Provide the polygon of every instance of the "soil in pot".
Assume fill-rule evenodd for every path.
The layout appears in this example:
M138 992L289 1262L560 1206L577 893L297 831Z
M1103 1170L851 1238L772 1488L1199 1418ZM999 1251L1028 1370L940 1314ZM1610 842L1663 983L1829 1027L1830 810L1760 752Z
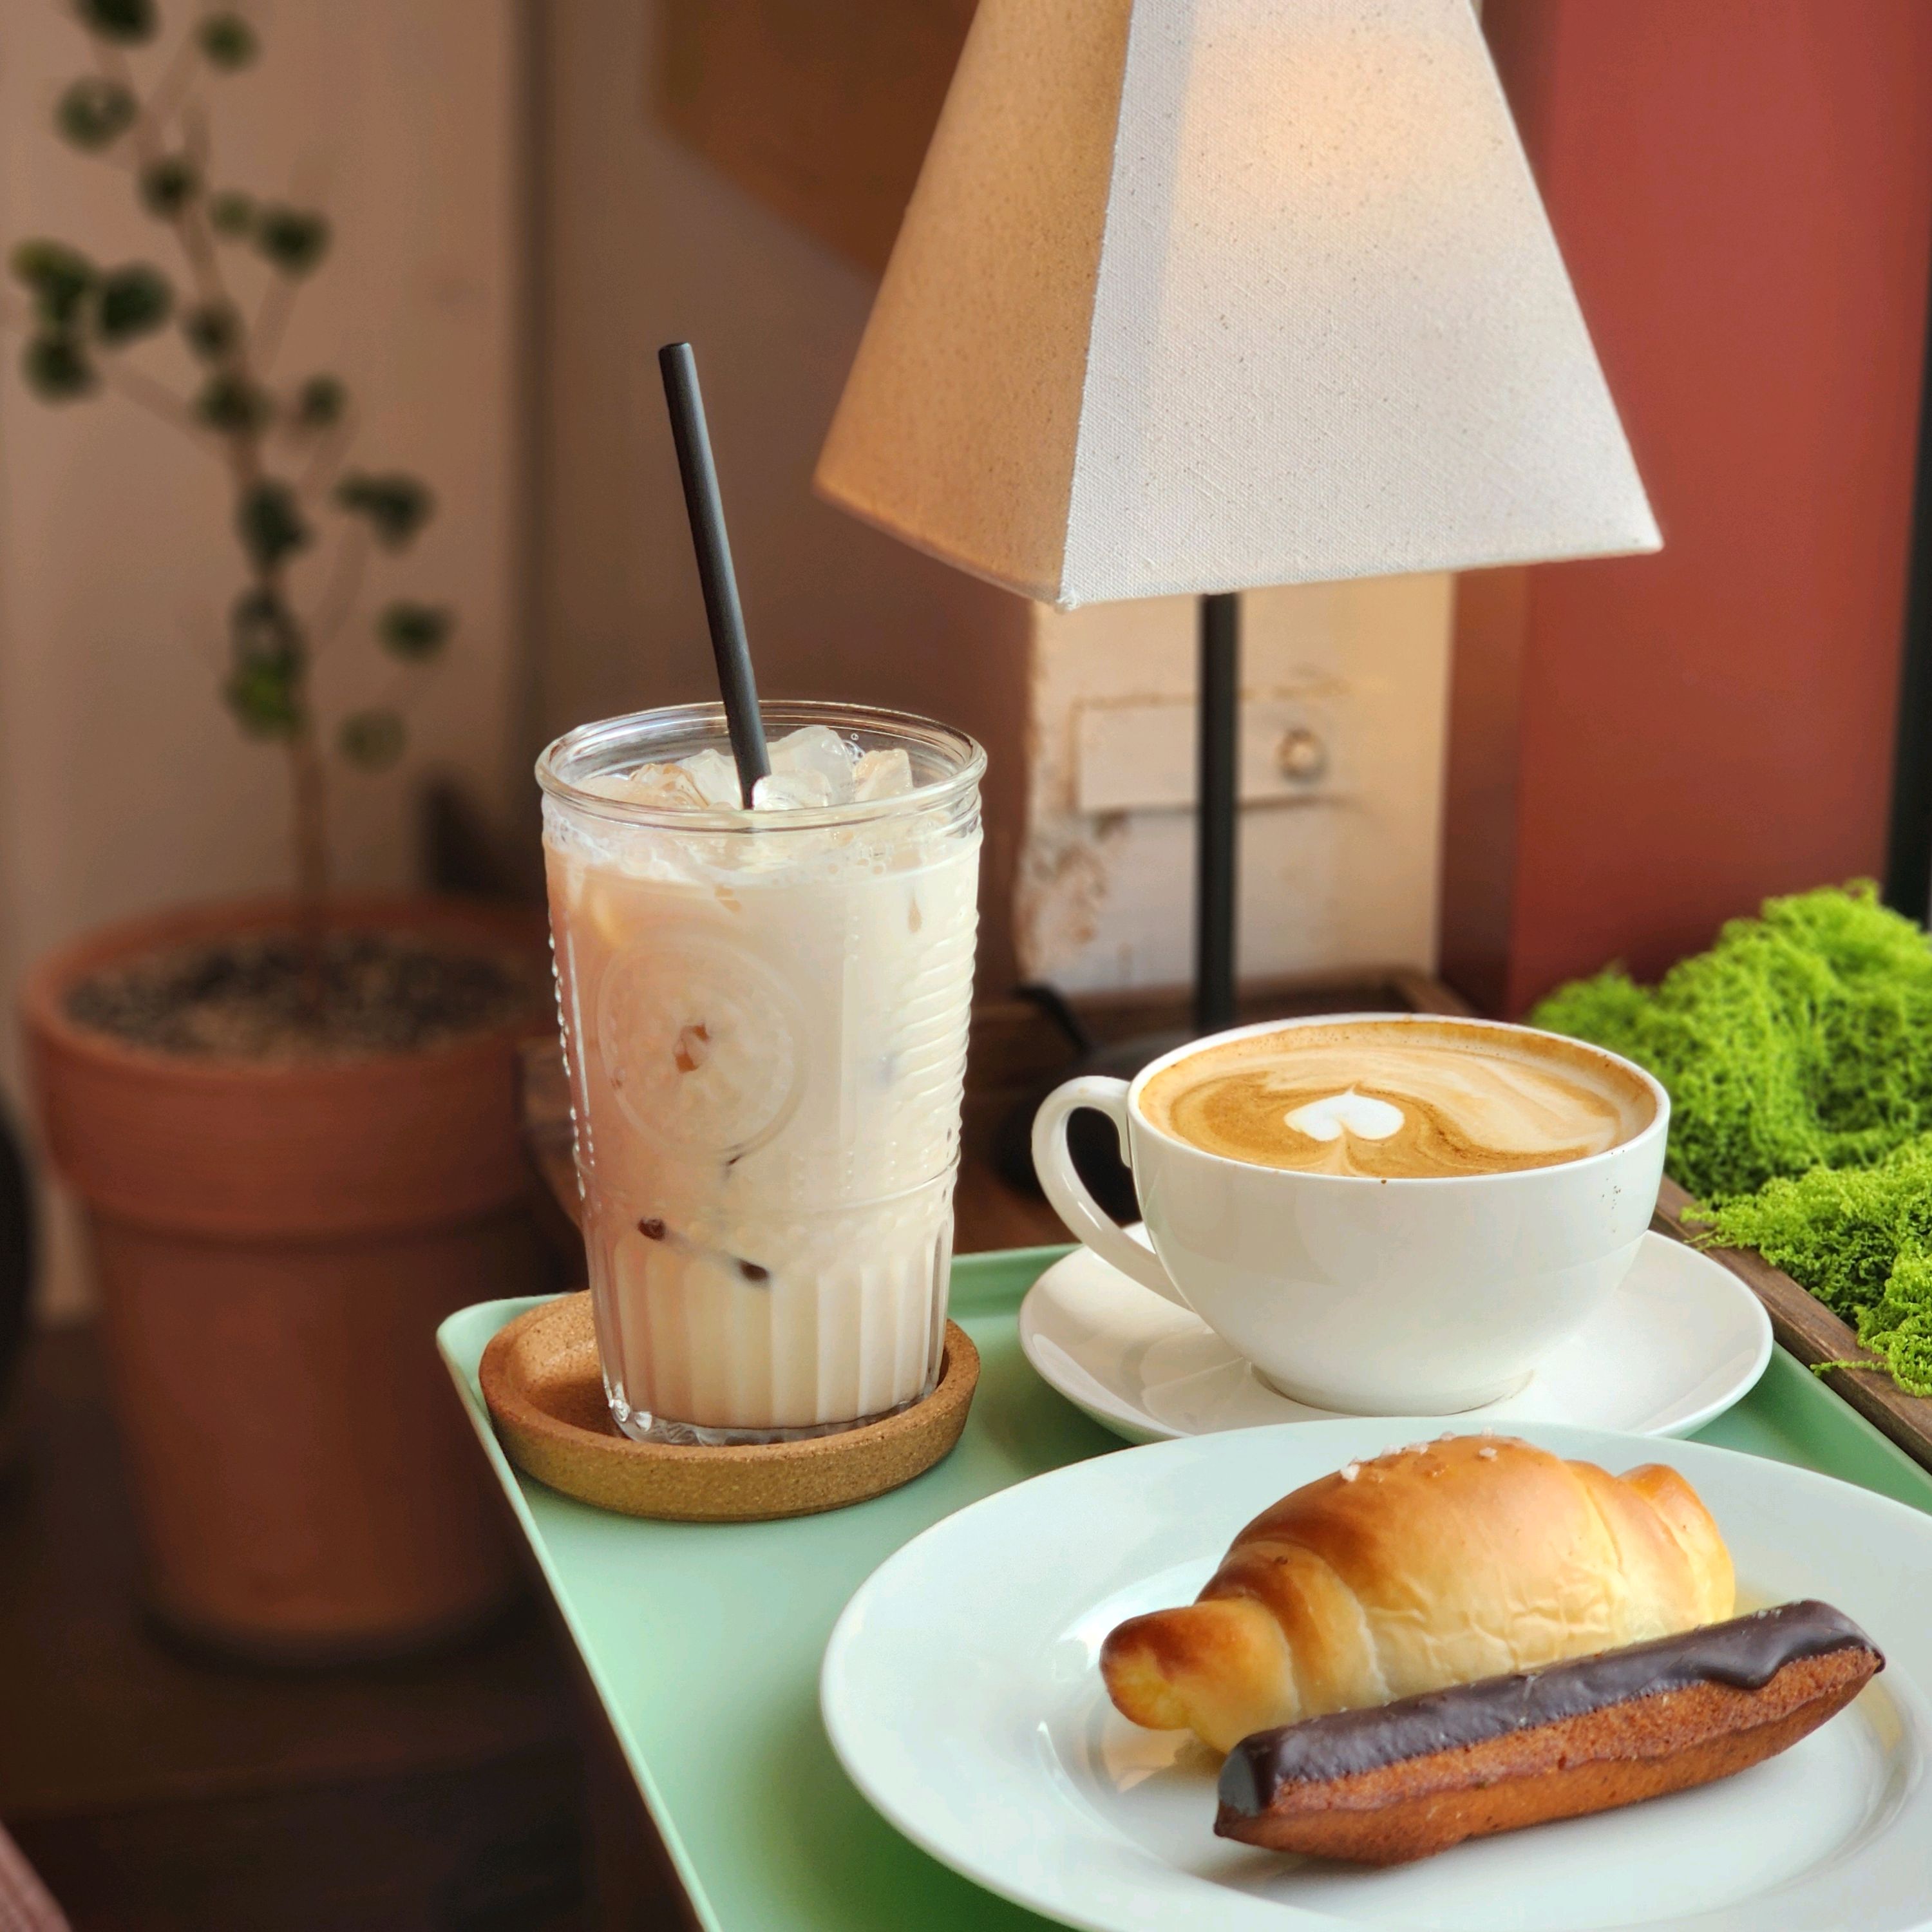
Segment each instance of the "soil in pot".
M332 932L313 952L292 932L267 932L226 936L175 946L106 967L77 981L66 993L65 1011L76 1024L137 1047L172 1054L268 1061L420 1050L506 1023L532 1006L535 989L522 963L392 931Z

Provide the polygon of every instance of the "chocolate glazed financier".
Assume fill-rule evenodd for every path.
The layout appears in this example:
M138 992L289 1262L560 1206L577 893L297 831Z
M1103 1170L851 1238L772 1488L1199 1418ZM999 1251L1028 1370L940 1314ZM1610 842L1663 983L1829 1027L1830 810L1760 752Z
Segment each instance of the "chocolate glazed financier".
M1544 1670L1492 1678L1374 1708L1343 1712L1259 1733L1238 1744L1222 1769L1216 1833L1270 1849L1383 1865L1425 1858L1464 1840L1621 1806L1730 1776L1786 1749L1839 1712L1883 1666L1883 1658L1860 1628L1830 1606L1808 1600Z

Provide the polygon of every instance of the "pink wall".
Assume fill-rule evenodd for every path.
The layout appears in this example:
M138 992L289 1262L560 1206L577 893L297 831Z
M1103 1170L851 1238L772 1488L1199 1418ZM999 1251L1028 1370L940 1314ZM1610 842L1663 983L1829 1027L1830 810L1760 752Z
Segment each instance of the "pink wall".
M1618 957L1649 976L1766 895L1882 868L1932 231L1932 5L1922 0L1488 0L1485 22L1558 234L1666 539L1660 556L1521 572L1519 584L1466 580L1458 638L1444 870L1444 970L1489 1006L1514 1012L1559 980ZM1499 743L1515 760L1514 784L1498 783Z

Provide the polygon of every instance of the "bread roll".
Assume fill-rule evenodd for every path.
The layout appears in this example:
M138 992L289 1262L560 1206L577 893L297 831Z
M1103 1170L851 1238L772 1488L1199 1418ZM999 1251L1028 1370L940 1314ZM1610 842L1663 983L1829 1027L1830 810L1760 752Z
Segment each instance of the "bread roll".
M1688 1482L1666 1466L1645 1466L1620 1478L1505 1437L1450 1436L1351 1466L1292 1492L1244 1528L1196 1604L1137 1616L1114 1630L1102 1648L1102 1667L1113 1702L1132 1721L1152 1728L1188 1728L1222 1752L1252 1733L1336 1710L1358 1708L1666 1636L1732 1615L1732 1562L1714 1524Z

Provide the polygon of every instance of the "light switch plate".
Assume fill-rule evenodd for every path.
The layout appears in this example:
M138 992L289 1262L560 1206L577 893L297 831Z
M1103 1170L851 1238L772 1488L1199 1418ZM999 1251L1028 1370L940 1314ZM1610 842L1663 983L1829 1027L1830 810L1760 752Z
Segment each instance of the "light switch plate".
M1198 707L1192 699L1088 703L1076 712L1076 810L1088 814L1191 810L1196 798ZM1239 800L1243 806L1284 804L1336 796L1343 774L1336 723L1339 706L1324 699L1257 695L1243 699L1239 719Z

